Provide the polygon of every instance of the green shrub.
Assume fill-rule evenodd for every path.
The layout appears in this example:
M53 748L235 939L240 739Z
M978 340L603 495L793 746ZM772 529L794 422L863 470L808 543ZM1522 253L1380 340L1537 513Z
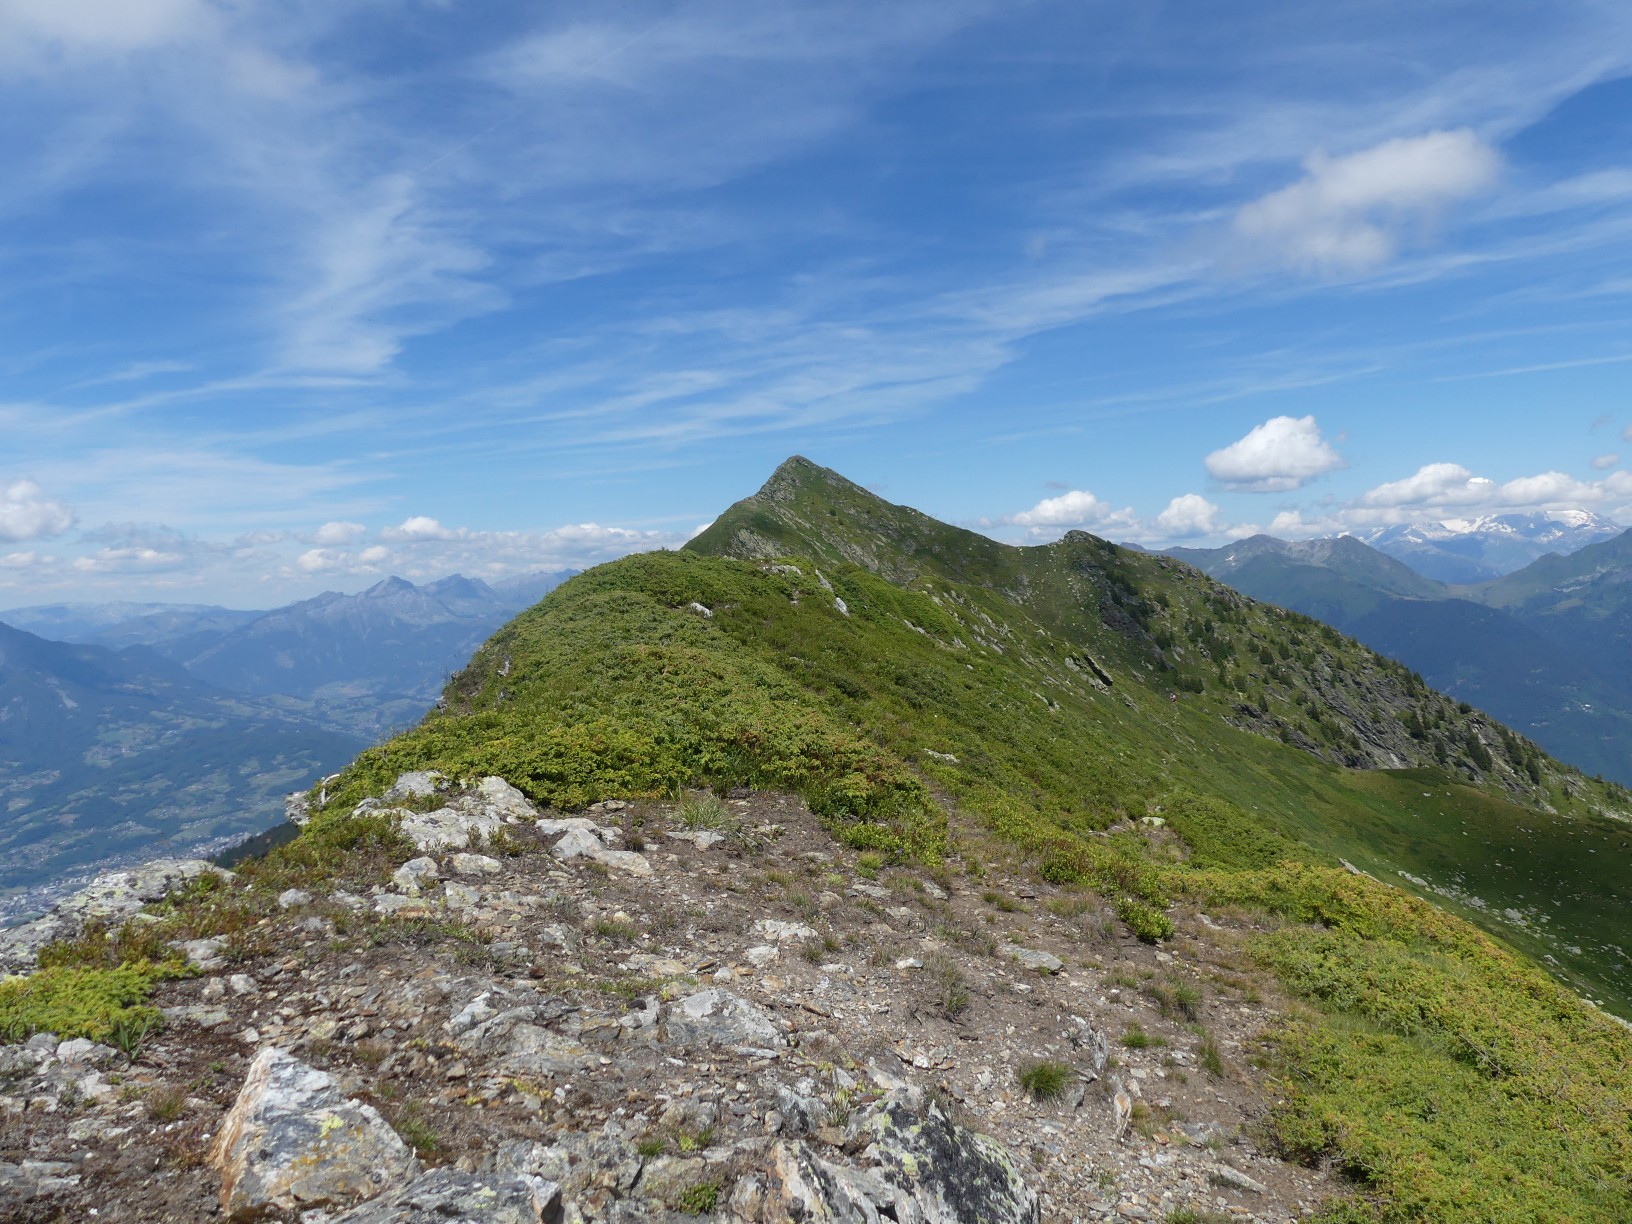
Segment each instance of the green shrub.
M704 1181L689 1186L680 1192L675 1201L676 1208L685 1214L702 1215L714 1212L719 1202L721 1187L717 1181Z
M1165 913L1142 901L1130 896L1122 896L1115 902L1116 914L1137 938L1146 943L1156 943L1172 937L1175 929L1171 920Z
M63 1039L83 1037L102 1043L110 1042L122 1025L128 1031L140 1026L144 1034L162 1025L162 1016L157 1009L145 1005L157 976L150 965L143 962L109 969L63 966L42 969L27 977L0 981L0 1038L17 1043L40 1031L53 1033Z

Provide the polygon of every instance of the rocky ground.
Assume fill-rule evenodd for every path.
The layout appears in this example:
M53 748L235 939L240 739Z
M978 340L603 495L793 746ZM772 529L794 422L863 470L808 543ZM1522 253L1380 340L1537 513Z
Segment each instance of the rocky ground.
M836 844L798 800L763 793L672 803L602 804L576 816L535 811L496 779L436 810L402 813L422 854L375 888L291 890L251 932L187 945L198 976L159 987L167 1023L129 1059L108 1048L41 1035L0 1049L0 1220L198 1221L219 1218L370 1222L423 1220L1202 1221L1298 1220L1341 1189L1329 1174L1272 1160L1253 1140L1266 1101L1254 1063L1260 1033L1285 1003L1236 950L1248 930L1240 916L1177 911L1178 937L1158 949L1134 941L1092 893L1028 882L972 835L943 871L892 867ZM397 795L436 796L436 778L405 778Z

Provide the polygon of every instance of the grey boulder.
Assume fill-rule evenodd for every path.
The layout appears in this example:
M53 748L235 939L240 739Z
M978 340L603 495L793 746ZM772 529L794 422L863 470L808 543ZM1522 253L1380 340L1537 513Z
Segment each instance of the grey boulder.
M560 1186L535 1176L478 1175L448 1167L428 1171L398 1191L384 1195L331 1219L331 1224L561 1224L563 1213Z
M349 1208L413 1177L419 1168L411 1150L372 1107L344 1097L333 1079L277 1048L266 1047L254 1058L234 1106L225 1117L209 1157L222 1176L221 1203L224 1214L233 1221L253 1220L276 1211L291 1212L319 1208Z

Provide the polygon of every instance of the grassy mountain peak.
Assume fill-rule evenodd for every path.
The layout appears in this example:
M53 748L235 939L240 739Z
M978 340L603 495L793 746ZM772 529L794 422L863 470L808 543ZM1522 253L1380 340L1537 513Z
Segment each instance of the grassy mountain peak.
M404 770L434 768L454 779L501 775L538 802L573 811L602 798L673 797L693 787L791 792L804 798L834 836L878 865L914 861L980 880L993 864L1100 897L1131 933L1175 950L1215 938L1206 910L1251 915L1257 931L1234 951L1272 969L1301 1007L1277 1021L1268 1135L1281 1153L1353 1171L1363 1194L1333 1220L1628 1219L1632 1037L1567 987L1627 1012L1632 906L1624 867L1632 839L1626 793L1568 770L1510 731L1320 623L1245 598L1179 561L1120 548L1082 532L1034 549L1007 546L894 505L803 459L794 459L683 550L631 556L576 576L484 643L419 727L365 753L314 802L313 824L283 855L308 862Z

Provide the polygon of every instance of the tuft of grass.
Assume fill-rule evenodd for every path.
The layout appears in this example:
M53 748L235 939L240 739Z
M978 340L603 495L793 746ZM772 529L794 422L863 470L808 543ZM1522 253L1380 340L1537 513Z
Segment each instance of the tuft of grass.
M712 794L695 794L688 794L681 802L675 815L686 830L698 831L733 832L738 828L739 822L734 812L720 799Z
M591 935L606 942L618 945L627 945L635 943L639 937L639 929L630 919L602 918L594 921L590 924L588 930Z
M393 1128L421 1159L429 1159L441 1148L441 1137L426 1119L420 1105L413 1101L404 1101L392 1108L390 1120Z
M945 1019L956 1022L972 1008L972 997L960 968L952 958L944 955L935 955L926 964L926 970L932 984L936 1008Z
M163 1124L175 1121L185 1110L188 1097L185 1089L174 1085L157 1086L145 1099L144 1104L147 1117L153 1122Z
M1202 1066L1213 1078L1222 1078L1226 1072L1221 1050L1215 1038L1210 1034L1204 1034L1198 1048L1198 1055Z
M1145 992L1156 1004L1163 1015L1183 1019L1192 1023L1200 1019L1203 995L1200 989L1192 983L1181 981L1167 984L1152 983L1145 988Z
M1139 1022L1133 1021L1127 1028L1120 1039L1120 1043L1123 1047L1131 1049L1143 1049L1153 1047L1162 1047L1168 1044L1165 1038L1158 1035L1148 1033Z
M1026 1064L1018 1071L1017 1078L1020 1085L1035 1101L1045 1102L1054 1100L1061 1096L1075 1074L1068 1064L1050 1060L1038 1060Z

